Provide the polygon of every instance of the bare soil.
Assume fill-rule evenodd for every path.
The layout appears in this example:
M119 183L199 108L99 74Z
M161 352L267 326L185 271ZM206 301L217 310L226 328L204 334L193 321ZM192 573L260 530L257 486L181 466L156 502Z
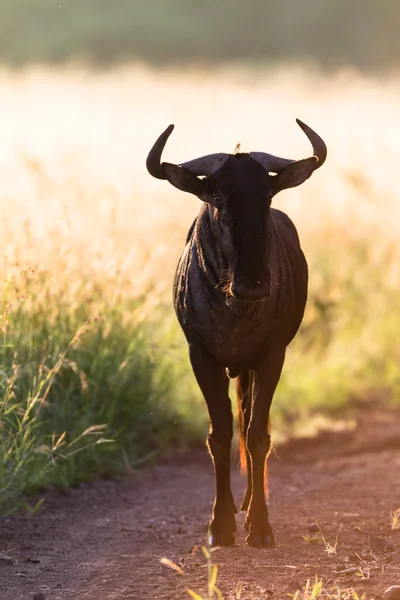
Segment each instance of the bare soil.
M212 464L204 449L165 462L150 472L143 472L122 480L110 480L91 485L83 485L65 494L49 490L40 512L32 516L26 514L0 521L0 600L44 598L48 600L92 600L169 599L188 598L187 587L205 595L207 589L207 566L201 548L206 542L206 532L214 491ZM389 585L400 584L400 530L391 530L390 513L400 508L400 413L366 408L361 414L356 430L339 433L323 433L313 440L295 440L277 449L278 456L270 458L270 515L277 542L276 549L253 549L244 545L243 514L239 514L236 546L229 548L218 548L212 554L213 563L218 565L218 585L225 598L286 598L317 576L322 579L325 592L339 586L342 592L352 587L368 598L377 598ZM238 473L233 473L234 494L238 504L244 489L244 481ZM182 575L159 562L165 556L182 568ZM323 536L316 534L317 523ZM336 545L336 552L328 550Z

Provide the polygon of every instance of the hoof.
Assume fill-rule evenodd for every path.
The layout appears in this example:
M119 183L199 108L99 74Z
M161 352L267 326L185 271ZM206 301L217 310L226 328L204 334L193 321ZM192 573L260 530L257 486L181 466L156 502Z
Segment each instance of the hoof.
M247 544L252 547L261 548L272 548L275 546L275 542L273 534L262 534L250 533L245 540Z
M208 537L208 542L211 547L222 546L232 546L235 542L235 538L234 534L230 533L213 533Z

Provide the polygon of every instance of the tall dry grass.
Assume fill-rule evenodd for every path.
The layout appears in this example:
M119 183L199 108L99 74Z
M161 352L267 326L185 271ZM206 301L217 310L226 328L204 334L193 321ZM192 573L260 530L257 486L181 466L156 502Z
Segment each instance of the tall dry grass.
M75 456L51 476L40 466L30 485L56 479L62 485L125 465L133 466L151 457L158 447L175 447L201 430L207 416L193 407L200 399L189 369L184 342L172 314L170 291L173 271L189 226L199 207L198 200L151 178L145 170L145 156L158 134L171 122L177 124L164 156L176 162L214 151L232 151L239 140L243 151L260 149L295 158L309 155L310 145L294 121L297 116L317 130L326 140L329 151L328 162L306 184L276 196L273 205L286 211L296 223L310 267L310 297L301 333L292 344L274 406L274 416L281 426L314 412L337 409L352 399L376 393L391 401L399 400L399 315L400 251L398 247L400 203L397 181L397 162L400 155L398 81L363 78L351 70L329 77L288 67L273 71L228 68L211 71L157 71L138 66L98 74L72 67L63 71L37 68L19 72L0 71L0 231L2 246L0 257L3 344L0 349L4 398L0 406L4 458L14 451L16 465L21 448L10 449L12 435L43 377L47 377L75 334L87 319L97 319L92 329L68 353L39 412L32 412L33 437L28 450L33 465L44 443L49 450L62 433L70 443L93 425L105 425L105 434L117 441ZM7 468L0 473L0 488L10 480Z

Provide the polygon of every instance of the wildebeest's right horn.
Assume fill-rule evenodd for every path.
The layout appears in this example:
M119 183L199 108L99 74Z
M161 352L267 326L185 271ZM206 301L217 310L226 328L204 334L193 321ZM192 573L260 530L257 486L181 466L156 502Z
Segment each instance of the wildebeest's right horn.
M156 178L165 180L166 178L161 162L161 156L166 143L174 128L174 124L170 124L167 128L159 137L153 146L148 155L146 162L146 166L148 171L152 176Z
M166 143L175 126L171 124L159 137L150 151L146 161L146 166L149 173L154 177L160 179L166 179L166 178L161 160L162 153ZM195 175L204 175L208 176L224 164L227 159L228 155L221 153L216 153L194 159L180 164L179 166L183 167L189 170Z
M180 164L179 166L183 167L189 170L196 175L202 175L209 176L223 165L227 159L228 155L224 153L213 153L215 154L206 155Z

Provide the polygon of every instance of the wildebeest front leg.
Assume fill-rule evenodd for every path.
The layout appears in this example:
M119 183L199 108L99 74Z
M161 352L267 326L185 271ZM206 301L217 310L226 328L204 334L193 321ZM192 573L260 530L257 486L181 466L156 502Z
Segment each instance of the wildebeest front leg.
M270 351L261 361L254 372L253 404L247 436L247 446L252 466L252 493L246 519L249 532L246 541L248 545L256 547L274 547L274 537L269 521L264 489L264 468L266 457L270 448L270 436L268 432L268 419L273 396L280 377L284 361L285 353L285 348L278 348Z
M236 511L230 485L230 454L233 431L231 403L228 393L229 381L224 367L220 366L207 351L197 345L190 344L190 358L195 376L207 403L210 420L210 427L207 441L209 450L214 464L216 483L216 493L209 530L209 543L213 546L225 546L234 544L236 527L234 514Z

